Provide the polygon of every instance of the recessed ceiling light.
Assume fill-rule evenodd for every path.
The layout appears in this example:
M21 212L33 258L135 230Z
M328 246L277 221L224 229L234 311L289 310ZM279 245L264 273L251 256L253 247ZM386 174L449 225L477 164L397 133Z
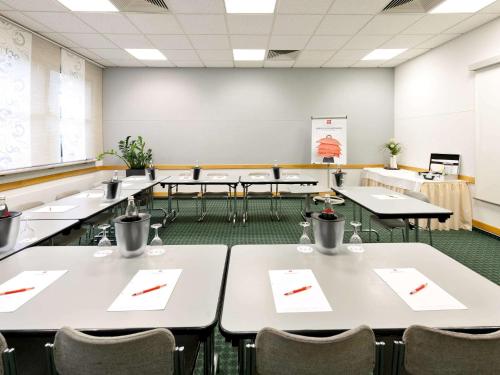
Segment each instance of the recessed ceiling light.
M439 4L429 11L429 13L472 13L476 12L490 4L496 0L446 0Z
M108 0L58 0L60 3L72 11L87 12L118 12L118 9Z
M136 58L140 60L167 60L167 59L159 50L155 49L126 49L126 51Z
M263 49L233 49L233 55L234 61L263 61L265 57L265 50Z
M406 51L408 49L375 49L375 50L371 52L361 59L364 60L389 60Z
M275 8L276 0L225 0L226 13L274 13Z

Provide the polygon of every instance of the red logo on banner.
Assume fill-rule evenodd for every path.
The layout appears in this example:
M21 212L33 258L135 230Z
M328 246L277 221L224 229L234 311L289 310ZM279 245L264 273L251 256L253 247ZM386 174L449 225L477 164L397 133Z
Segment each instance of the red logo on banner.
M329 119L327 119L326 122L327 125L331 125L331 120Z

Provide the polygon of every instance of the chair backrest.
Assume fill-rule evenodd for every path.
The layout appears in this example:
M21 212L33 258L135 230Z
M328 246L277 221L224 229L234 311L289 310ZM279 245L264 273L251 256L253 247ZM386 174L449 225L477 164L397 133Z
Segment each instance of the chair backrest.
M73 195L80 193L80 191L78 190L70 190L56 195L55 200L59 200L67 197Z
M3 354L6 349L7 349L7 344L5 338L0 333L0 375L3 375L4 373L4 366L6 365L3 360Z
M59 375L121 375L130 374L169 375L174 373L174 361L175 339L171 332L165 329L156 329L128 335L115 337L95 337L84 334L68 327L64 327L56 333L54 344L53 353L55 367Z
M32 201L34 202L29 202L18 205L13 207L12 210L15 211L25 211L44 204L44 202L40 201Z
M412 191L406 191L404 194L411 197L425 202L430 203L430 201L428 197L424 193Z
M407 328L403 336L405 347L404 368L406 372L412 375L436 375L440 374L455 375L465 375L476 374L487 375L500 374L500 331L488 334L470 334L451 332L416 325Z
M335 336L323 338L306 337L292 334L270 328L264 328L258 333L255 344L256 352L256 374L261 375L282 375L299 374L304 375L371 374L375 366L375 337L373 331L368 326L361 326Z

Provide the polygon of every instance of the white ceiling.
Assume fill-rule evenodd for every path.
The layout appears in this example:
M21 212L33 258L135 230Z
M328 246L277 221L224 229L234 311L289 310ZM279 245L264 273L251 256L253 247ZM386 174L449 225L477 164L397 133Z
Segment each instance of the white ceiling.
M232 67L392 67L400 64L500 16L500 0L475 14L378 14L390 0L277 0L276 12L272 14L226 14L223 0L165 0L170 10L170 14L124 13L101 13L71 12L55 0L0 0L0 13L9 18L105 66ZM295 61L233 62L232 56L232 48L243 49L298 49L303 51ZM136 59L123 50L125 48L159 48L169 61L144 62ZM409 48L406 52L388 61L361 61L362 57L375 48Z

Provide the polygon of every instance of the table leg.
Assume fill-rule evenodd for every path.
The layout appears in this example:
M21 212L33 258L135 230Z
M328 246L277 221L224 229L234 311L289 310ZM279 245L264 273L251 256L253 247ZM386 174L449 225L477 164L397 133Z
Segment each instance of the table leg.
M405 220L404 218L405 224L405 242L410 242L410 223L408 218L406 218Z
M244 374L245 364L245 340L241 339L238 342L238 373L239 375L243 375Z
M199 222L203 221L205 217L207 212L206 207L205 195L206 189L206 185L201 184L200 186L201 202L200 201L201 211L200 216L198 220Z
M168 193L167 210L168 211L164 212L164 217L162 221L163 227L167 226L166 225L167 220L170 219L171 222L175 220L177 213L172 207L172 203L173 199L172 196L173 186L172 184L168 184Z
M419 241L419 219L417 218L414 219L415 227L415 239L418 244Z
M279 190L279 186L277 183L276 186L274 198L274 215L279 222L280 218L278 210L278 198L279 200L278 194ZM271 187L271 192L272 190L272 185Z
M234 189L233 204L233 225L236 224L237 218L237 211L238 213L237 206L237 185L234 185Z
M311 213L311 203L312 197L311 199L312 194L308 193L305 195L304 202L304 209L302 213L301 213L303 217L304 220L307 220L307 215L310 211Z
M243 187L243 201L242 216L242 220L243 224L245 224L247 220L248 216L248 195L247 197L248 191L248 186L246 185L242 185Z
M214 363L215 359L214 342L214 335L213 328L205 339L204 346L204 375L211 375L215 373L215 368Z

